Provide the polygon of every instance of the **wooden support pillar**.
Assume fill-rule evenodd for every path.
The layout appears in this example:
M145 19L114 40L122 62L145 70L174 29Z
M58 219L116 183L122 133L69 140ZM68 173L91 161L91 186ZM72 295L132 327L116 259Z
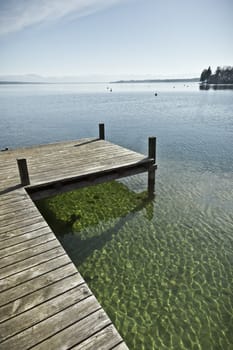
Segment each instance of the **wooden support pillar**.
M24 186L26 186L30 184L30 182L28 170L26 159L17 159L17 163L19 171L20 178L21 180L21 184Z
M155 176L156 164L155 166L156 160L156 137L149 137L148 142L148 158L152 159L152 163L149 168L148 171L148 192L149 196L153 196L155 191Z
M154 160L154 165L156 162L156 137L149 137L148 140L148 157Z
M100 123L99 126L99 139L100 139L104 140L105 138L105 128L103 123Z

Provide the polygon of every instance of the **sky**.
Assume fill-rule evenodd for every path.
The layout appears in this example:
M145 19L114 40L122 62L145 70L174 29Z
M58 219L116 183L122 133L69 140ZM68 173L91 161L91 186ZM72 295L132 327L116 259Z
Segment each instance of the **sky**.
M67 76L99 81L109 78L126 79L136 78L193 77L200 76L201 71L210 65L213 71L218 66L233 65L233 0L55 0L0 0L0 76L34 74L46 77L56 77L60 79Z

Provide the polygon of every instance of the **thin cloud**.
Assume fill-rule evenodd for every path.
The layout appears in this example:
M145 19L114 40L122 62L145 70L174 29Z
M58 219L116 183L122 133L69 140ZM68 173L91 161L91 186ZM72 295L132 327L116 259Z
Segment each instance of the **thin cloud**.
M1 0L0 5L0 35L4 35L13 32L19 31L26 27L45 22L54 21L67 16L78 17L85 16L116 4L128 0Z

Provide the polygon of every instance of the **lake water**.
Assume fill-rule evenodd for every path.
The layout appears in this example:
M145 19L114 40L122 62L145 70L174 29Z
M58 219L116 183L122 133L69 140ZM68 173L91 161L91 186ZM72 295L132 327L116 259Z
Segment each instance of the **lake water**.
M156 174L156 196L152 202L142 203L137 210L130 207L127 197L134 200L133 193L145 192L147 179L145 174L127 178L122 181L132 193L122 190L122 197L125 201L125 211L111 217L107 214L85 226L82 232L64 234L57 225L58 236L93 291L123 336L131 350L179 349L233 349L233 294L232 290L233 272L233 90L199 91L197 84L160 83L156 84L75 84L53 85L0 85L0 119L1 123L0 148L26 146L41 143L74 139L98 135L98 122L105 122L106 139L147 155L147 136L157 136L157 162L159 167ZM112 196L113 209L122 204L116 194L108 188L102 187L103 191ZM50 204L55 216L59 209L59 199L52 199ZM77 198L90 198L93 194L80 192ZM86 246L84 255L79 249L86 241ZM102 207L95 194L96 207ZM68 199L64 197L69 208ZM109 92L108 85L113 91Z

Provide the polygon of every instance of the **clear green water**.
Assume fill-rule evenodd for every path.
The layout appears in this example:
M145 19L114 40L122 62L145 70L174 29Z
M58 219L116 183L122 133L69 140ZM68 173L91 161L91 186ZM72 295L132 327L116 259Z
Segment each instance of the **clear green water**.
M99 122L105 122L107 139L118 144L147 155L147 136L156 136L158 168L156 178L156 197L151 203L145 199L146 175L127 178L120 184L105 185L54 198L40 204L46 217L74 262L132 350L176 349L233 350L233 160L233 91L199 91L198 84L167 84L112 84L113 92L108 94L105 84L79 84L23 86L0 86L0 106L1 124L4 132L0 133L0 148L15 147L96 136Z
M233 349L233 296L232 292L233 272L233 233L232 188L231 178L227 176L220 181L218 177L209 173L201 173L189 167L184 171L172 161L166 164L161 163L157 174L156 195L154 201L148 201L145 191L146 187L146 174L125 179L120 183L109 183L92 187L61 195L38 203L40 209L57 233L58 237L92 290L116 326L131 350L176 349ZM167 170L171 167L176 172L174 177Z

